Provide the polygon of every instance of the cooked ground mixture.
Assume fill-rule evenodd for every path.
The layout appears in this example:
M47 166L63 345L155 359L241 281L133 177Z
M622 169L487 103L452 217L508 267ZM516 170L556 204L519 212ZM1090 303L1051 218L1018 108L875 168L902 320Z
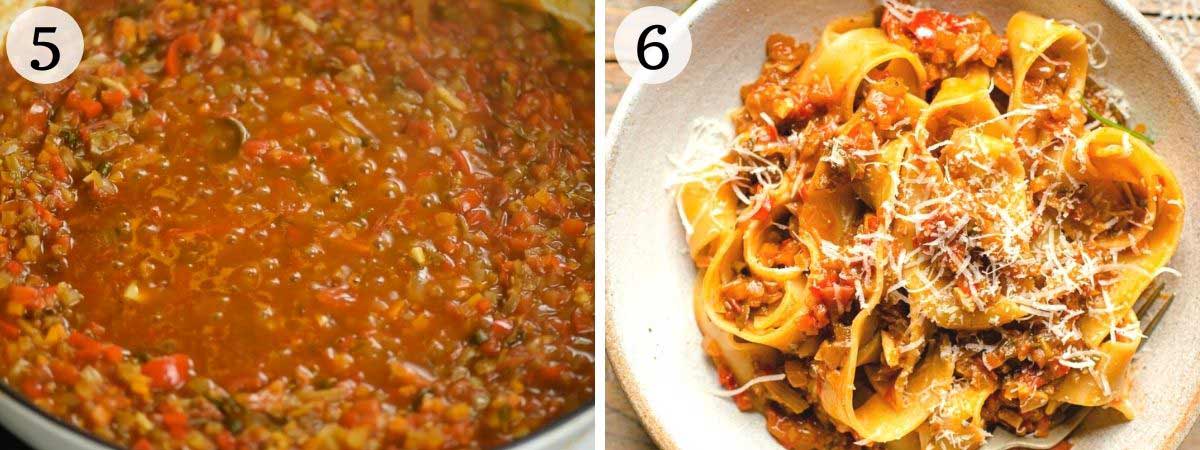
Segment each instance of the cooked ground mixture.
M289 0L140 1L60 0L49 3L70 12L85 32L85 59L75 74L56 85L35 85L0 63L0 325L0 374L10 387L40 408L109 442L131 448L489 448L511 442L588 403L594 398L593 37L526 6L483 0L444 2Z

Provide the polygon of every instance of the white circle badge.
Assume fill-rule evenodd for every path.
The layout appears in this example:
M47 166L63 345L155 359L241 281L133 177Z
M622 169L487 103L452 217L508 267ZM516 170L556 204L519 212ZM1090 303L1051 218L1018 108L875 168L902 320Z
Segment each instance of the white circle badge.
M41 84L55 83L64 79L74 72L82 59L84 43L82 32L77 22L66 12L58 8L44 6L30 9L19 15L13 22L7 34L6 43L7 55L10 63L18 74L30 81Z
M690 32L677 14L663 7L651 6L637 9L630 14L618 25L614 38L614 53L622 70L632 77L643 76L642 80L649 84L658 84L666 82L677 76L687 65L692 48Z

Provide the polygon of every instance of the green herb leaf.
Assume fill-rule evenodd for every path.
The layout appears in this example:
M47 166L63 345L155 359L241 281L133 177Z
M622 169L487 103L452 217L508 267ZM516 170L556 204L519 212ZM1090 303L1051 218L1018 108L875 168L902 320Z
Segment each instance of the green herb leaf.
M1084 98L1080 98L1080 103L1090 117L1098 121L1103 125L1121 130L1151 145L1154 145L1154 140L1147 136L1118 123L1101 115L1090 107Z

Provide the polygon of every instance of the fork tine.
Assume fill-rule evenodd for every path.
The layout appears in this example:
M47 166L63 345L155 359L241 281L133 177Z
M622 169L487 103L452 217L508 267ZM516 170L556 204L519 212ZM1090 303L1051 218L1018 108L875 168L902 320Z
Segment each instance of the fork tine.
M1173 302L1175 298L1175 294L1166 295L1166 299L1163 303L1162 307L1156 312L1154 316L1148 324L1143 332L1144 335L1149 336L1162 318Z
M1142 318L1159 297L1164 289L1165 283L1156 281L1148 290L1144 291L1137 301L1134 306L1137 316Z

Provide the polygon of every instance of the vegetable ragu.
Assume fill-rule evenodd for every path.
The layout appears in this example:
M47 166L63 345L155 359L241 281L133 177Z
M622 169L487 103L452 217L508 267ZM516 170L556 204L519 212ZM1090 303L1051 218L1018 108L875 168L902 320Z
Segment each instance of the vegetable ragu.
M253 0L240 2L61 0L49 2L76 18L87 39L85 58L76 73L57 85L35 86L0 63L0 297L0 372L8 385L38 407L108 442L131 448L492 448L517 439L592 401L594 376L593 75L590 34L532 8L496 1L419 2Z

